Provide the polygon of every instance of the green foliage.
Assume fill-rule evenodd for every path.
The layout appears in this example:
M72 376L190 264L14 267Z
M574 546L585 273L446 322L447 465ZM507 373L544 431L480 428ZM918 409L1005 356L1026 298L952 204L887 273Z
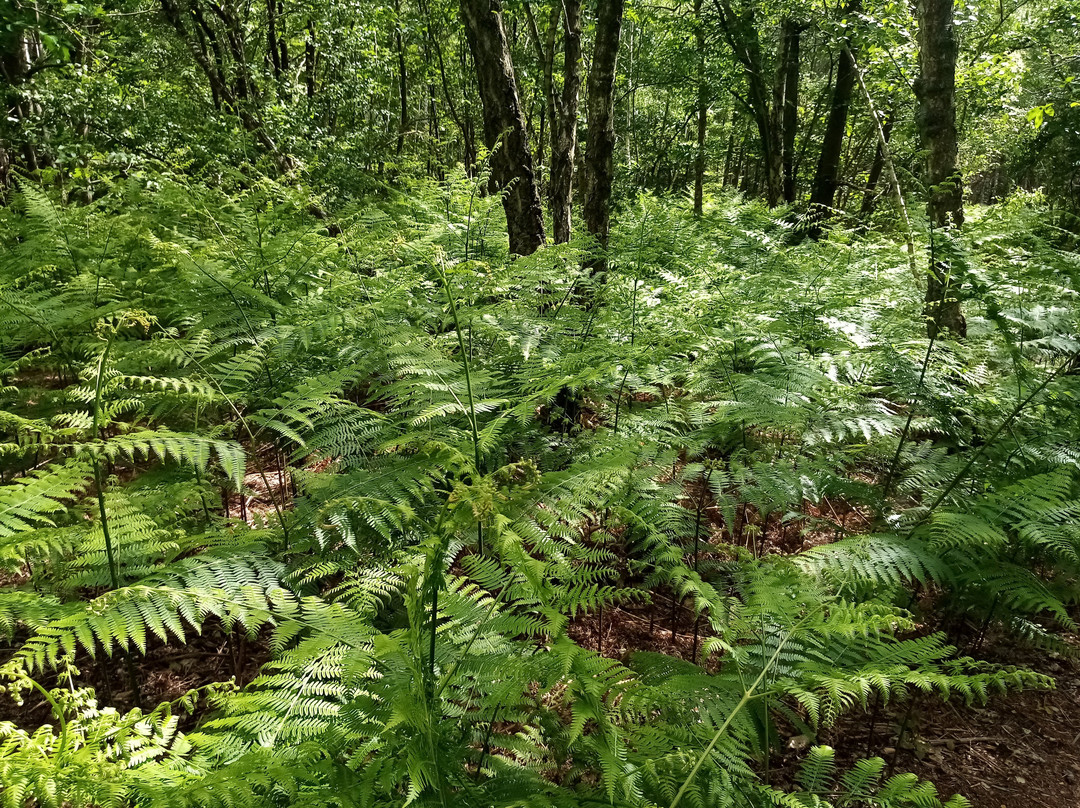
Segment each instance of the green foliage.
M50 694L57 726L0 728L0 785L6 804L194 806L268 805L691 806L963 806L906 775L887 777L878 758L837 774L828 749L814 747L790 793L768 790L758 775L786 725L810 735L871 704L925 697L980 702L1010 690L1051 685L1044 676L975 659L983 634L998 630L1057 648L1077 598L1080 549L1074 375L1054 371L1072 355L1077 312L1061 302L1060 258L1027 268L1022 292L1002 270L1011 250L1041 250L1034 234L995 238L989 223L964 248L987 314L971 313L969 341L937 347L926 370L906 261L891 242L785 244L787 230L756 205L719 205L698 221L673 203L642 196L614 233L612 271L594 309L575 305L584 245L571 243L508 262L475 231L498 202L432 187L343 216L339 237L314 229L301 194L263 181L234 198L154 177L117 184L122 198L70 209L31 189L3 216L18 226L0 261L0 339L4 341L0 561L9 577L0 597L0 625L16 647L1 669L16 690L60 676ZM124 661L213 632L260 646L269 657L252 682L188 697L200 723L183 734L168 706L119 714L82 688L91 658ZM646 622L674 600L695 614L694 647L685 657L583 641L582 628Z

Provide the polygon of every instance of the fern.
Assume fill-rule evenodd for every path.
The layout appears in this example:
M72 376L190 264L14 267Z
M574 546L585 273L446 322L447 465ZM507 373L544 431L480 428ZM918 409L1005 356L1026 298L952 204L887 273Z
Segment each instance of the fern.
M1080 566L1074 377L1039 367L1069 352L1076 315L1061 300L1061 281L1030 273L1025 309L1009 290L995 240L974 241L967 259L997 305L980 336L927 353L896 246L886 241L787 244L790 227L759 207L720 201L697 220L679 202L642 197L627 206L612 237L611 270L592 310L577 305L588 244L572 241L511 262L482 235L500 200L477 197L478 179L455 175L444 185L342 211L339 238L309 222L304 193L250 177L233 197L159 176L154 194L130 179L121 217L101 203L70 209L28 189L0 266L0 472L1 628L15 648L1 669L20 688L70 675L74 690L50 690L56 726L0 729L0 784L6 804L205 806L265 805L688 806L964 806L871 757L838 774L830 750L815 746L787 794L764 786L760 773L784 720L811 734L875 703L923 697L981 702L1005 692L1051 685L1045 676L976 660L981 638L993 628L1053 649L1072 623ZM199 727L184 736L168 706L125 713L98 705L78 668L91 658L134 657L220 630L257 641L268 659L244 688L214 683L199 698ZM664 601L694 620L687 656L636 650L617 660L603 633ZM601 637L595 649L574 640L588 629Z

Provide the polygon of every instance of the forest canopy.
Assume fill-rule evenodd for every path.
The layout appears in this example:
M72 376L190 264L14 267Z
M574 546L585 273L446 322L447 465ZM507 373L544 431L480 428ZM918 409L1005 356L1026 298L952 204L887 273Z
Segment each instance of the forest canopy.
M1074 714L1054 705L1080 703L1080 47L1079 0L844 0L813 5L799 0L0 0L0 598L0 804L9 808L185 807L950 808L1077 804ZM994 756L953 773L956 744ZM1028 740L996 738L1021 721ZM931 739L947 709L951 735Z

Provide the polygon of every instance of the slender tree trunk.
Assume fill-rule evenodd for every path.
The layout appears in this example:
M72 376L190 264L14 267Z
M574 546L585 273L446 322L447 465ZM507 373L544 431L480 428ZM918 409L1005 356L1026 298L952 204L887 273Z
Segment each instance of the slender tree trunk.
M772 90L767 86L754 6L735 13L728 0L714 0L721 24L721 30L743 70L747 85L746 103L750 108L758 134L763 168L765 172L764 190L770 208L779 205L783 195L783 142L779 125L783 113L778 114L774 108L777 97L781 99L786 81L780 74L783 67L779 65Z
M181 4L179 0L160 0L165 19L175 30L210 83L214 95L226 109L236 114L244 128L274 160L280 173L287 173L293 169L295 161L288 155L280 150L266 127L264 116L263 96L248 62L247 30L231 8L209 2L209 9L217 19L225 35L219 38L204 14L199 1ZM226 64L231 58L231 71L226 70ZM192 28L187 27L190 19Z
M863 163L864 155L871 144L878 145L876 127L869 127L863 137L857 141L854 130L848 141L847 155L844 160L844 164L853 172ZM837 207L845 210L848 206L850 197L855 191L856 186L853 182L847 183L841 182L838 195Z
M556 115L552 121L550 198L555 243L564 243L570 240L572 229L572 210L574 169L578 142L577 123L582 76L581 63L581 0L563 0L564 15L564 45L563 88Z
M798 103L800 72L800 54L801 26L787 18L784 22L783 34L786 45L784 50L785 76L785 86L782 123L783 127L782 141L783 145L783 175L784 201L790 204L796 200L796 180L794 168L795 154L795 144L798 120Z
M439 117L436 87L429 74L427 85L428 95L429 125L430 147L431 164L428 172L441 181L445 179L444 167L444 156L442 152L442 130ZM430 45L425 39L425 58L428 65L432 64Z
M308 20L307 25L307 38L305 44L305 49L304 68L306 91L308 99L314 99L316 92L316 78L317 52L316 35L313 21Z
M919 0L917 8L920 76L916 82L915 91L919 103L918 120L923 149L927 153L926 176L928 217L935 236L961 226L964 220L962 179L957 165L958 139L956 123L955 74L957 51L953 19L953 0ZM966 337L966 324L956 292L958 281L952 277L950 265L942 249L931 249L931 256L925 300L928 335L933 336L943 327L958 337Z
M881 127L883 142L878 142L864 191L860 212L861 216L866 217L873 211L877 197L876 188L883 170L885 162L885 150L889 141L893 125L893 116L892 112L886 112Z
M287 42L287 35L284 22L281 18L284 14L284 9L282 1L278 0L277 5L277 15L281 24L277 31L278 35L277 47L279 51L279 65L283 74L287 76L290 69L290 61Z
M526 128L502 17L501 0L459 0L467 39L474 59L483 111L485 143L491 151L492 181L502 194L507 223L510 250L512 254L528 255L544 244L545 238L542 208L529 149Z
M814 136L821 121L823 107L833 83L835 65L830 63L829 73L821 91L816 96L809 117L805 119L805 129L796 153L793 171L796 177L800 175L800 169L805 162L809 145L814 142Z
M267 18L267 55L271 63L273 75L276 81L280 81L282 69L278 44L277 23L277 0L266 0Z
M770 205L779 205L783 200L783 169L785 160L784 147L786 139L784 130L785 102L788 62L787 58L788 38L786 34L790 21L786 18L782 21L777 46L776 64L773 79L771 105L768 118L768 162L766 166L767 178L767 190L770 200Z
M725 152L722 182L725 188L733 184L732 177L732 170L735 151L735 139L737 118L735 109L729 108L728 114L727 129L728 137Z
M587 267L592 275L602 281L607 269L606 254L610 232L610 204L614 174L614 92L617 58L623 11L623 0L598 0L594 49L587 91L588 131L585 155L584 202L584 218L587 230L594 237L599 252L588 261Z
M400 0L395 0L395 44L398 60L400 113L399 120L399 127L395 152L399 155L403 152L406 135L410 125L408 103L408 85L405 44L401 20L401 7Z
M550 144L553 151L552 158L554 158L554 145L558 123L559 99L556 98L554 84L554 65L559 26L562 16L563 8L561 2L552 6L542 57L544 73L543 89L547 122L551 133L546 133L543 126L544 120L543 116L536 151L538 156L537 162L542 163L545 149ZM530 14L530 20L535 27L535 22ZM531 7L526 3L526 10ZM580 38L577 45L580 49ZM550 173L551 167L549 163L548 168Z
M635 44L634 27L631 23L628 27L627 67L627 81L629 88L629 95L626 107L626 129L625 134L626 156L626 164L628 171L632 171L635 166L640 162L640 150L637 143L634 139L634 122L636 118L637 104L636 106L637 90L635 72Z
M694 214L700 217L703 213L703 193L706 158L705 147L707 128L708 106L708 88L706 76L705 39L704 22L702 18L702 0L695 0L694 10L695 30L695 43L699 57L698 68L699 72L697 94L697 135L694 171Z
M540 122L534 159L538 175L542 174L544 164L544 151L548 144L545 125L550 121L554 126L557 102L553 89L553 80L555 49L558 31L558 25L562 15L562 5L558 3L552 4L546 29L541 32L530 2L526 0L523 4L530 30L530 38L533 43L541 69L542 78L540 88L543 101L540 112Z
M420 0L420 9L427 21L426 32L426 40L428 44L429 52L433 52L437 62L442 92L449 114L461 134L462 142L463 161L467 175L471 177L475 160L471 122L466 111L465 115L460 114L450 89L442 46L437 32L432 30L432 15L426 2Z
M835 85L833 89L832 102L823 136L821 150L810 201L811 214L818 224L830 216L835 204L836 191L839 183L841 161L849 111L855 83L855 63L849 44L845 41L839 54ZM851 0L844 11L850 15L859 9L859 0Z

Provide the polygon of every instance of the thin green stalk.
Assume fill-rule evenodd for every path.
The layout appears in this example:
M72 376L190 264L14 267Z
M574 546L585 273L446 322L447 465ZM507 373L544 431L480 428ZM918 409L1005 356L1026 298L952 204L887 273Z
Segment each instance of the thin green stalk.
M434 527L431 532L438 544L432 554L429 581L431 592L431 606L429 624L429 647L426 691L430 696L433 704L435 699L435 659L439 594L441 587L441 568L445 551L443 546L441 534L443 525L446 517L449 512L449 499L444 504Z
M117 561L110 531L105 498L105 482L102 472L102 461L96 457L93 462L93 472L96 494L112 589L119 589L121 585ZM114 332L107 341L99 361L96 383L92 428L92 436L95 440L100 438L101 408L104 369L114 336ZM129 653L125 647L123 655L127 674L136 706L142 708L141 691L135 669Z
M431 600L428 667L428 688L431 692L434 700L435 669L437 626L441 573L439 572L443 559L442 542L432 557L431 582Z
M203 489L203 481L201 471L197 462L193 462L194 473L196 481L199 487L200 495L200 500L202 504L204 516L207 523L211 522L211 517L208 504ZM201 405L197 404L195 409L194 426L194 431L198 433L198 425L201 408Z
M639 229L639 233L635 263L635 274L632 295L630 345L632 351L636 340L637 322L637 309L639 280L640 256L645 224L647 220L647 215L643 215ZM630 368L629 360L619 387L616 398L616 407L614 420L613 433L617 435L622 397L625 384Z
M919 395L922 391L930 360L937 336L940 332L940 316L942 307L938 305L934 320L934 327L930 336L922 364L914 398L911 403L906 421L882 488L882 497L883 503L888 499L900 461L902 450L908 437ZM931 223L930 240L930 261L932 266L936 263L935 248L933 237L933 223ZM943 291L943 298L948 292L951 281L951 265L947 275Z
M618 434L622 397L625 384L630 368L628 363L619 386L616 397L616 404L613 427L613 436Z
M69 734L68 725L62 710L57 702L45 688L36 681L28 676L24 679L34 688L39 691L49 704L52 712L57 718L60 724L60 728L61 732L59 745L55 756L58 763L63 758L69 745Z
M261 427L258 431L253 431L247 420L230 396L226 393L222 386L206 369L198 358L194 356L191 352L166 329L162 329L161 333L175 344L185 355L191 363L201 370L212 385L216 388L235 415L247 434L253 450L257 447L257 437L262 431ZM254 450L253 457L256 463L256 469L266 489L282 532L286 552L289 544L289 531L284 517L283 506L285 493L281 491L282 499L280 504L275 496L262 464L258 458L258 452Z
M446 274L441 265L436 264L435 268L439 275L445 290L455 328L459 349L461 353L465 379L468 405L468 418L470 426L473 448L475 472L478 478L483 474L478 433L476 413L471 374L469 355L467 351L456 303ZM477 528L478 548L480 554L484 555L484 540L482 523L478 522Z
M109 527L104 492L104 483L100 460L95 458L93 466L96 492L105 547L111 582L113 589L120 588L119 574ZM110 335L99 360L95 389L95 395L91 435L96 440L100 438L101 406L104 367L111 348L114 335Z
M703 482L703 491L699 497L695 516L693 570L697 573L699 564L700 536L701 519L704 507L705 498L708 494L714 468L710 466ZM692 661L696 661L698 644L701 613L699 609L695 608L696 615L693 630Z
M744 693L741 699L719 728L680 787L669 808L677 808L682 799L698 772L738 713L754 698L754 693L760 685L775 662L791 636L790 632L778 645L776 650L756 679Z
M916 266L913 230L887 139L873 99L866 85L863 73L850 46L846 43L843 47L855 68L855 76L868 104L875 127L875 131L888 174L896 205L904 225L909 267L914 278L919 282L920 276Z
M883 502L887 500L891 490L899 464L902 451L910 431L916 405L918 401L918 395L922 390L931 355L939 329L935 329L934 333L929 339L927 348L922 365L916 390L916 396L910 404L907 418L899 439L898 444L882 487L882 498Z
M489 622L498 604L509 587L511 581L507 581L493 599L484 617L478 624L461 654L450 669L442 678L435 695L436 700L441 695L453 679L461 665L467 657L483 629Z

